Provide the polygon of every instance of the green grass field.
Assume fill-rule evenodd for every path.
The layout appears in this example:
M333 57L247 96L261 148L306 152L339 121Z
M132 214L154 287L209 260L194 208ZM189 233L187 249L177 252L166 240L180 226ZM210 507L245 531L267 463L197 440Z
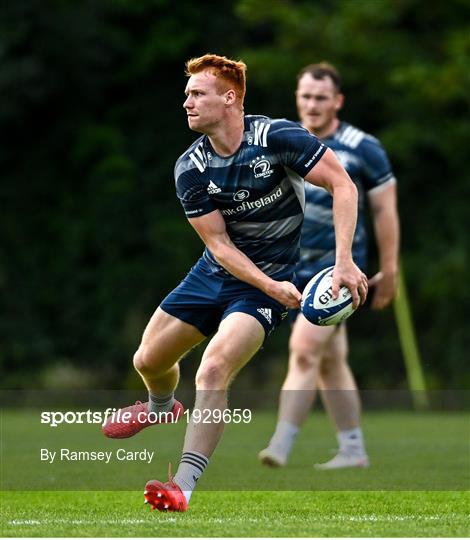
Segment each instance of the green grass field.
M183 514L164 514L151 511L142 504L142 492L17 492L8 494L4 502L2 536L41 537L67 537L71 536L90 537L200 537L321 537L325 536L342 537L394 537L450 537L469 536L469 497L461 492L201 492L194 494L189 511Z
M369 536L456 537L469 535L470 481L469 430L468 416L461 413L368 412L364 416L364 426L372 466L368 470L316 471L312 464L330 458L335 441L327 419L321 414L312 415L299 437L288 467L272 471L259 466L256 455L268 440L275 421L275 413L255 412L251 425L229 425L186 514L160 514L143 505L142 487L149 478L165 478L169 459L176 466L185 426L181 424L147 429L128 441L112 441L103 438L95 425L54 427L40 425L38 411L7 411L2 414L2 510L1 535L8 537L77 536L220 537L267 537ZM39 460L39 448L59 449L63 447L107 449L154 449L157 456L153 463L44 463Z

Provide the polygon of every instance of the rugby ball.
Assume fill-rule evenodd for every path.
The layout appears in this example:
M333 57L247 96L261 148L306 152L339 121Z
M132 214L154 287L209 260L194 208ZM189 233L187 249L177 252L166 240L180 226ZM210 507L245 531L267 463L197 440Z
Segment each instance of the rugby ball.
M337 299L333 300L332 289L332 279L334 266L331 266L317 273L307 284L303 292L301 303L301 310L306 319L313 324L321 326L337 325L347 318L354 312L351 294L348 288L344 286L341 287Z

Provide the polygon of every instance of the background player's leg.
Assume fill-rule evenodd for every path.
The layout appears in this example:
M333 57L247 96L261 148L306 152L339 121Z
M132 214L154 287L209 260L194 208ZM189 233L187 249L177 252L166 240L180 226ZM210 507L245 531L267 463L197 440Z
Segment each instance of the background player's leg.
M265 332L260 322L250 315L237 312L229 315L221 322L219 329L206 348L200 366L196 375L196 398L194 409L198 411L197 415L193 414L187 428L181 462L174 480L180 486L188 501L196 482L206 467L209 458L218 444L224 428L224 423L220 416L227 407L227 393L229 385L239 370L248 362L261 346L265 337ZM199 412L203 412L210 422L197 421Z
M297 318L292 331L289 344L290 351L288 372L280 393L278 420L275 432L267 448L259 453L259 458L264 464L272 466L281 466L285 464L300 427L308 416L314 400L320 366L322 361L325 348L335 331L335 327L321 327L311 324L300 314Z
M319 373L318 387L320 390L323 403L337 431L349 430L359 425L360 409L360 402L356 383L347 361L348 351L348 344L346 331L344 323L337 330L325 349L324 358Z
M335 330L335 327L322 327L313 325L305 319L303 315L299 315L293 328L289 343L289 366L287 375L282 387L280 398L279 420L287 421L299 426L305 421L312 406L317 386L319 373L325 349Z
M358 389L353 375L347 361L348 351L348 344L346 327L343 323L337 330L325 349L324 358L320 369L318 386L320 390L323 403L336 429L339 446L339 454L331 461L316 467L323 468L336 468L350 466L363 466L367 464L367 457L365 451L362 431L360 425L361 406Z

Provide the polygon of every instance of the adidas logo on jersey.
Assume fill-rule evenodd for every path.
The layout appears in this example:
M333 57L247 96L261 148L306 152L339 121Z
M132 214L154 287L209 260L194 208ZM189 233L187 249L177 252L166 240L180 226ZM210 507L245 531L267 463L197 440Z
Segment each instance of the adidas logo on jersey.
M272 310L268 308L258 308L257 311L258 312L271 324L272 322Z
M222 190L212 181L210 181L208 187L207 186L207 191L209 194L213 194L220 193Z

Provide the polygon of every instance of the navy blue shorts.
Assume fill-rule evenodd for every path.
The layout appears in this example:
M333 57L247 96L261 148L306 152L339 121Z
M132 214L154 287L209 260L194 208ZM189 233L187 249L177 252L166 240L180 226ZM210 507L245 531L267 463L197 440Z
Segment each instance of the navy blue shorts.
M240 280L223 278L212 274L206 262L201 258L177 287L161 303L160 308L167 313L194 326L207 337L217 330L220 322L230 314L237 312L246 313L256 318L262 325L267 336L276 328L287 314L286 307L256 288Z

